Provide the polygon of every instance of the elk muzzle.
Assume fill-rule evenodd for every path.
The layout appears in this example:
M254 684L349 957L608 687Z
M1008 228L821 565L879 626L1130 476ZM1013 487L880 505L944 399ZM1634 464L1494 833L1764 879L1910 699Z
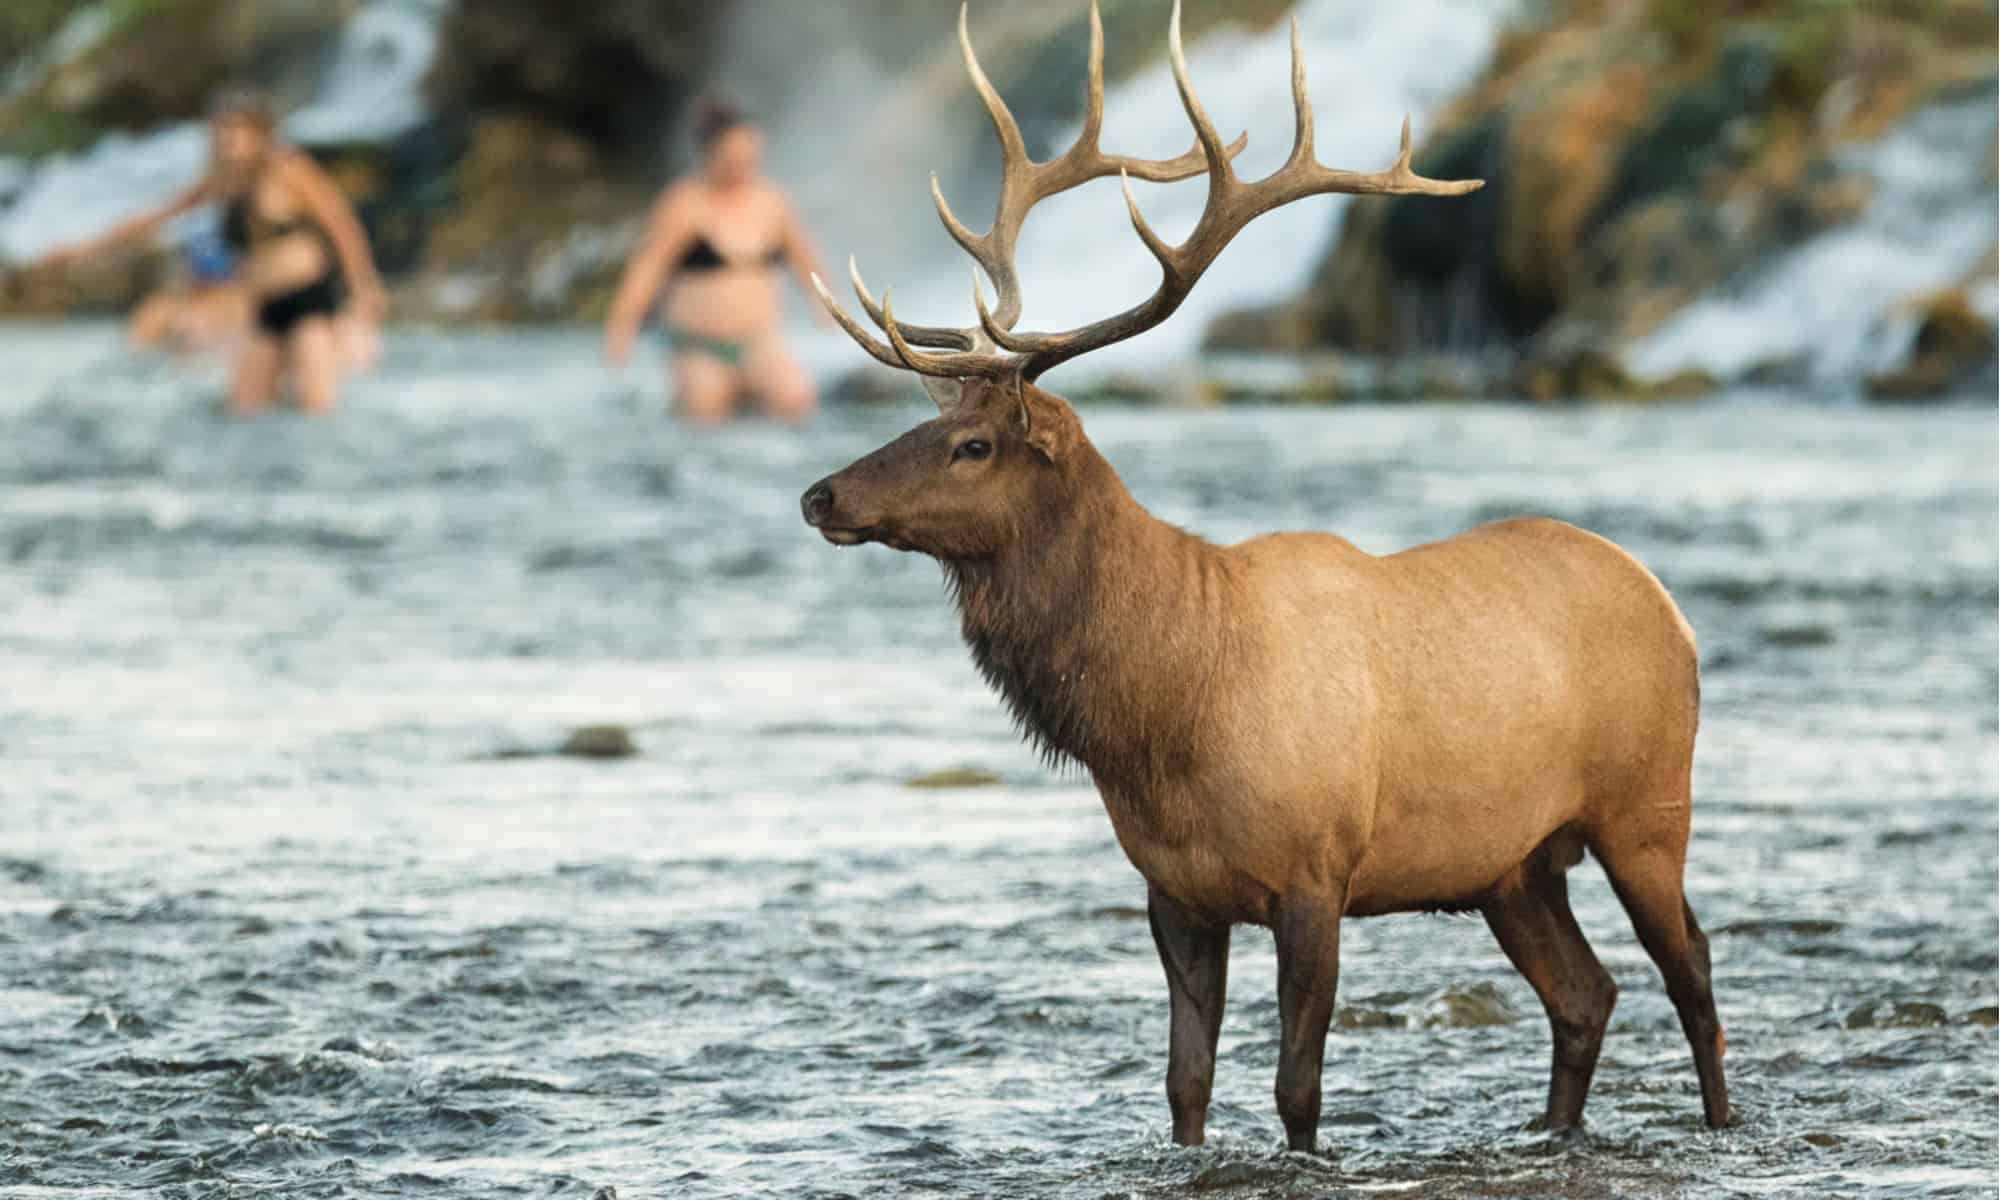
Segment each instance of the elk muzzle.
M811 485L801 496L802 517L807 525L818 530L828 542L838 545L855 545L867 540L868 530L846 527L833 522L836 506L833 484L834 477L830 476Z
M803 518L807 525L818 530L831 541L838 540L835 535L845 531L828 528L826 523L834 510L834 495L830 477L812 484L802 495L800 504Z

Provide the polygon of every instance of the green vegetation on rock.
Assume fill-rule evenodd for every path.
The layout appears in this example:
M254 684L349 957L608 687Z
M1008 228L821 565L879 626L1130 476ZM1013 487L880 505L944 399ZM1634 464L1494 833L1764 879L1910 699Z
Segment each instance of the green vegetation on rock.
M1659 0L1638 6L1602 0L1566 0L1545 24L1504 35L1486 76L1448 109L1416 163L1425 175L1487 178L1487 188L1460 202L1417 197L1358 199L1304 294L1287 304L1223 318L1210 341L1230 348L1296 351L1321 346L1391 354L1503 343L1524 349L1532 361L1519 382L1531 398L1557 390L1644 397L1697 391L1704 381L1690 376L1647 388L1607 368L1608 349L1647 333L1734 269L1854 217L1869 204L1869 181L1842 173L1833 152L1851 140L1877 136L1919 105L1958 86L1994 77L1995 32L1991 5L1970 0L1805 0Z

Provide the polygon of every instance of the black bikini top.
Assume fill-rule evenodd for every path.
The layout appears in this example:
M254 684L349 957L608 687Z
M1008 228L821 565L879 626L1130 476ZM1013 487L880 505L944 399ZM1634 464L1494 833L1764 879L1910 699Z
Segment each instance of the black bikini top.
M318 226L308 218L302 215L279 220L264 219L255 213L250 197L240 196L230 200L225 207L221 230L225 243L238 253L250 251L254 245L302 231L318 233Z
M707 237L698 234L679 262L679 271L696 273L719 270L738 265L722 257ZM786 254L782 246L776 246L762 256L760 260L752 260L753 264L760 261L763 265L773 267L781 265L786 261Z

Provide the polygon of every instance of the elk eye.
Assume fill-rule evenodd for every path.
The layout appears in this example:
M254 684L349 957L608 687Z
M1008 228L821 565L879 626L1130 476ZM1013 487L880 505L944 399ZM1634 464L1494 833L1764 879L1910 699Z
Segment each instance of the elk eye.
M980 460L990 457L992 450L991 444L985 440L977 439L970 439L958 445L955 449L953 455L954 459L961 458Z

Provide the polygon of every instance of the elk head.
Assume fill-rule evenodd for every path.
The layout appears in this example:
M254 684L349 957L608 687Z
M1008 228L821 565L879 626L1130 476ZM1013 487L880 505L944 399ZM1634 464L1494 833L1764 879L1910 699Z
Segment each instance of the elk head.
M1062 399L1035 386L1039 374L1069 359L1142 333L1172 316L1235 233L1260 214L1308 196L1334 193L1456 196L1476 190L1484 181L1439 181L1413 172L1410 124L1405 117L1398 156L1389 169L1365 173L1330 169L1317 163L1298 23L1292 24L1292 86L1296 124L1293 150L1284 165L1263 180L1244 182L1231 165L1246 138L1224 144L1193 89L1182 46L1180 0L1175 0L1169 30L1169 59L1179 95L1195 133L1195 146L1175 159L1147 160L1103 153L1098 144L1103 120L1103 33L1097 0L1091 0L1087 109L1080 136L1066 152L1040 164L1029 159L1018 124L977 61L962 5L957 32L968 73L995 127L1004 169L994 222L985 234L975 234L954 216L933 174L933 201L950 236L976 261L973 288L978 324L961 329L899 323L886 291L878 304L850 258L850 279L862 309L887 338L886 344L842 309L817 275L812 282L832 317L876 361L919 374L941 414L809 489L801 499L805 520L836 545L875 541L953 561L991 557L1023 534L1026 514L1062 500L1088 447L1076 415ZM1121 178L1132 228L1160 264L1162 280L1150 298L1119 313L1067 332L1014 332L1023 303L1013 252L1028 211L1045 198L1114 174ZM1207 201L1195 228L1179 246L1170 246L1149 227L1133 197L1129 180L1174 181L1207 174ZM998 289L998 308L988 308L980 273Z

